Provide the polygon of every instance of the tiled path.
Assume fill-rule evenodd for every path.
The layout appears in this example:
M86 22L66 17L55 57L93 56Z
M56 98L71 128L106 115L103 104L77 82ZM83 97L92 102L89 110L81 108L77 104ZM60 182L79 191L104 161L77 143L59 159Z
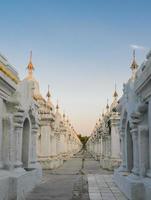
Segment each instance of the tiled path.
M113 172L101 169L99 162L95 161L89 153L85 152L86 153L80 152L76 156L64 163L64 165L57 169L51 170L43 170L43 181L31 192L27 196L26 200L126 200L126 199L113 182L112 177ZM84 157L84 163L82 161Z
M112 175L108 175L92 174L88 174L88 187L90 200L127 200L127 199L120 191L113 181L113 177Z

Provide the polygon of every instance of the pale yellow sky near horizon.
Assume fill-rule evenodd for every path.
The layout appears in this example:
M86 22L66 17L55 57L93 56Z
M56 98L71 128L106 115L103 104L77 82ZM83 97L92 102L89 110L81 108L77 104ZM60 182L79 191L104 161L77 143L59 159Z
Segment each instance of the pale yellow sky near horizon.
M40 85L41 92L45 97L49 83L52 96L52 100L54 104L59 100L60 105L62 112L64 109L76 130L82 134L86 135L90 134L103 109L106 105L107 97L111 103L114 90L114 85L116 81L119 98L122 94L122 83L127 81L131 73L130 65L132 60L132 46L151 47L150 30L150 7L148 2L141 1L137 1L137 5L132 1L127 1L119 3L119 1L94 1L90 0L82 1L77 0L73 1L69 0L65 1L35 1L8 1L6 0L1 2L1 28L0 44L1 44L0 50L8 59L13 66L17 69L20 77L24 78L26 74L26 68L28 63L30 50L33 50L33 62L35 69L34 74ZM137 49L136 58L139 66L145 58L147 52Z

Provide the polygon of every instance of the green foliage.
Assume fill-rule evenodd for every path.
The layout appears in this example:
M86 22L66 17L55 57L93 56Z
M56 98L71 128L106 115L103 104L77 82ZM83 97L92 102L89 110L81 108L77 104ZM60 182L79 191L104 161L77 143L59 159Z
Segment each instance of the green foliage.
M80 133L78 136L80 140L83 145L83 147L84 149L87 141L88 141L89 137L90 136L82 136Z

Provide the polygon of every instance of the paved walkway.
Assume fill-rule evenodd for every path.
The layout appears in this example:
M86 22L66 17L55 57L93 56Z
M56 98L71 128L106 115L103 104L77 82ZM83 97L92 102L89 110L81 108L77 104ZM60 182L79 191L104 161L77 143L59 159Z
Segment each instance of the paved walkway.
M93 174L89 174L88 177L88 187L90 200L127 200L127 199L120 191L113 181L113 176L111 175L107 175Z
M60 168L52 170L44 170L43 173L43 178L42 183L38 186L27 196L26 200L89 200L87 178L83 173L81 169L82 169L82 161L83 155L80 153L66 162Z
M26 200L114 200L127 200L123 195L118 189L115 185L112 180L112 172L107 171L100 168L99 162L95 161L90 154L81 152L75 156L71 159L64 163L60 168L53 170L43 170L43 178L42 183L38 186L27 196ZM84 157L84 163L82 161Z

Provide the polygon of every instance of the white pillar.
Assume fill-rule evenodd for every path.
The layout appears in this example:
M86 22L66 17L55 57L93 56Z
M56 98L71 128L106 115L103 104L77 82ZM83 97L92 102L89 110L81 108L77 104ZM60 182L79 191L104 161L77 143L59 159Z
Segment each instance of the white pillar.
M119 171L124 171L122 172L127 171L126 166L126 154L125 149L126 151L126 146L125 141L126 143L125 138L125 129L122 128L120 131L121 145L121 152L122 150L121 155L122 161L120 167L119 166Z
M139 151L138 146L138 130L139 129L135 128L131 130L132 137L133 143L133 167L132 171L135 175L139 175L139 164L138 149Z
M15 167L21 167L22 165L21 159L23 158L21 158L22 154L22 134L23 128L19 126L16 126L15 129L15 135L14 133L15 141L15 150L16 148L15 155Z
M37 128L33 128L31 132L32 140L32 153L31 151L32 155L31 162L32 164L36 164L37 163L37 159L36 146L36 138L38 130ZM49 151L49 148L48 149ZM49 154L48 155L49 157Z
M54 134L52 137L52 156L55 156L56 154L56 136Z
M139 126L138 134L139 134L138 140L139 150L139 173L141 177L144 177L145 176L147 171L149 167L149 141L148 143L149 136L148 127L146 126ZM147 174L147 176L151 177L150 176L150 169Z
M120 136L118 128L119 116L118 118L115 116L114 115L111 119L111 156L114 160L115 157L115 159L119 159L120 157Z
M5 139L3 141L3 152L4 164L7 169L12 169L14 168L15 160L15 152L16 154L15 149L16 151L15 146L14 130L12 116L9 114L10 115L6 115L4 119L3 117L3 134L5 135Z

